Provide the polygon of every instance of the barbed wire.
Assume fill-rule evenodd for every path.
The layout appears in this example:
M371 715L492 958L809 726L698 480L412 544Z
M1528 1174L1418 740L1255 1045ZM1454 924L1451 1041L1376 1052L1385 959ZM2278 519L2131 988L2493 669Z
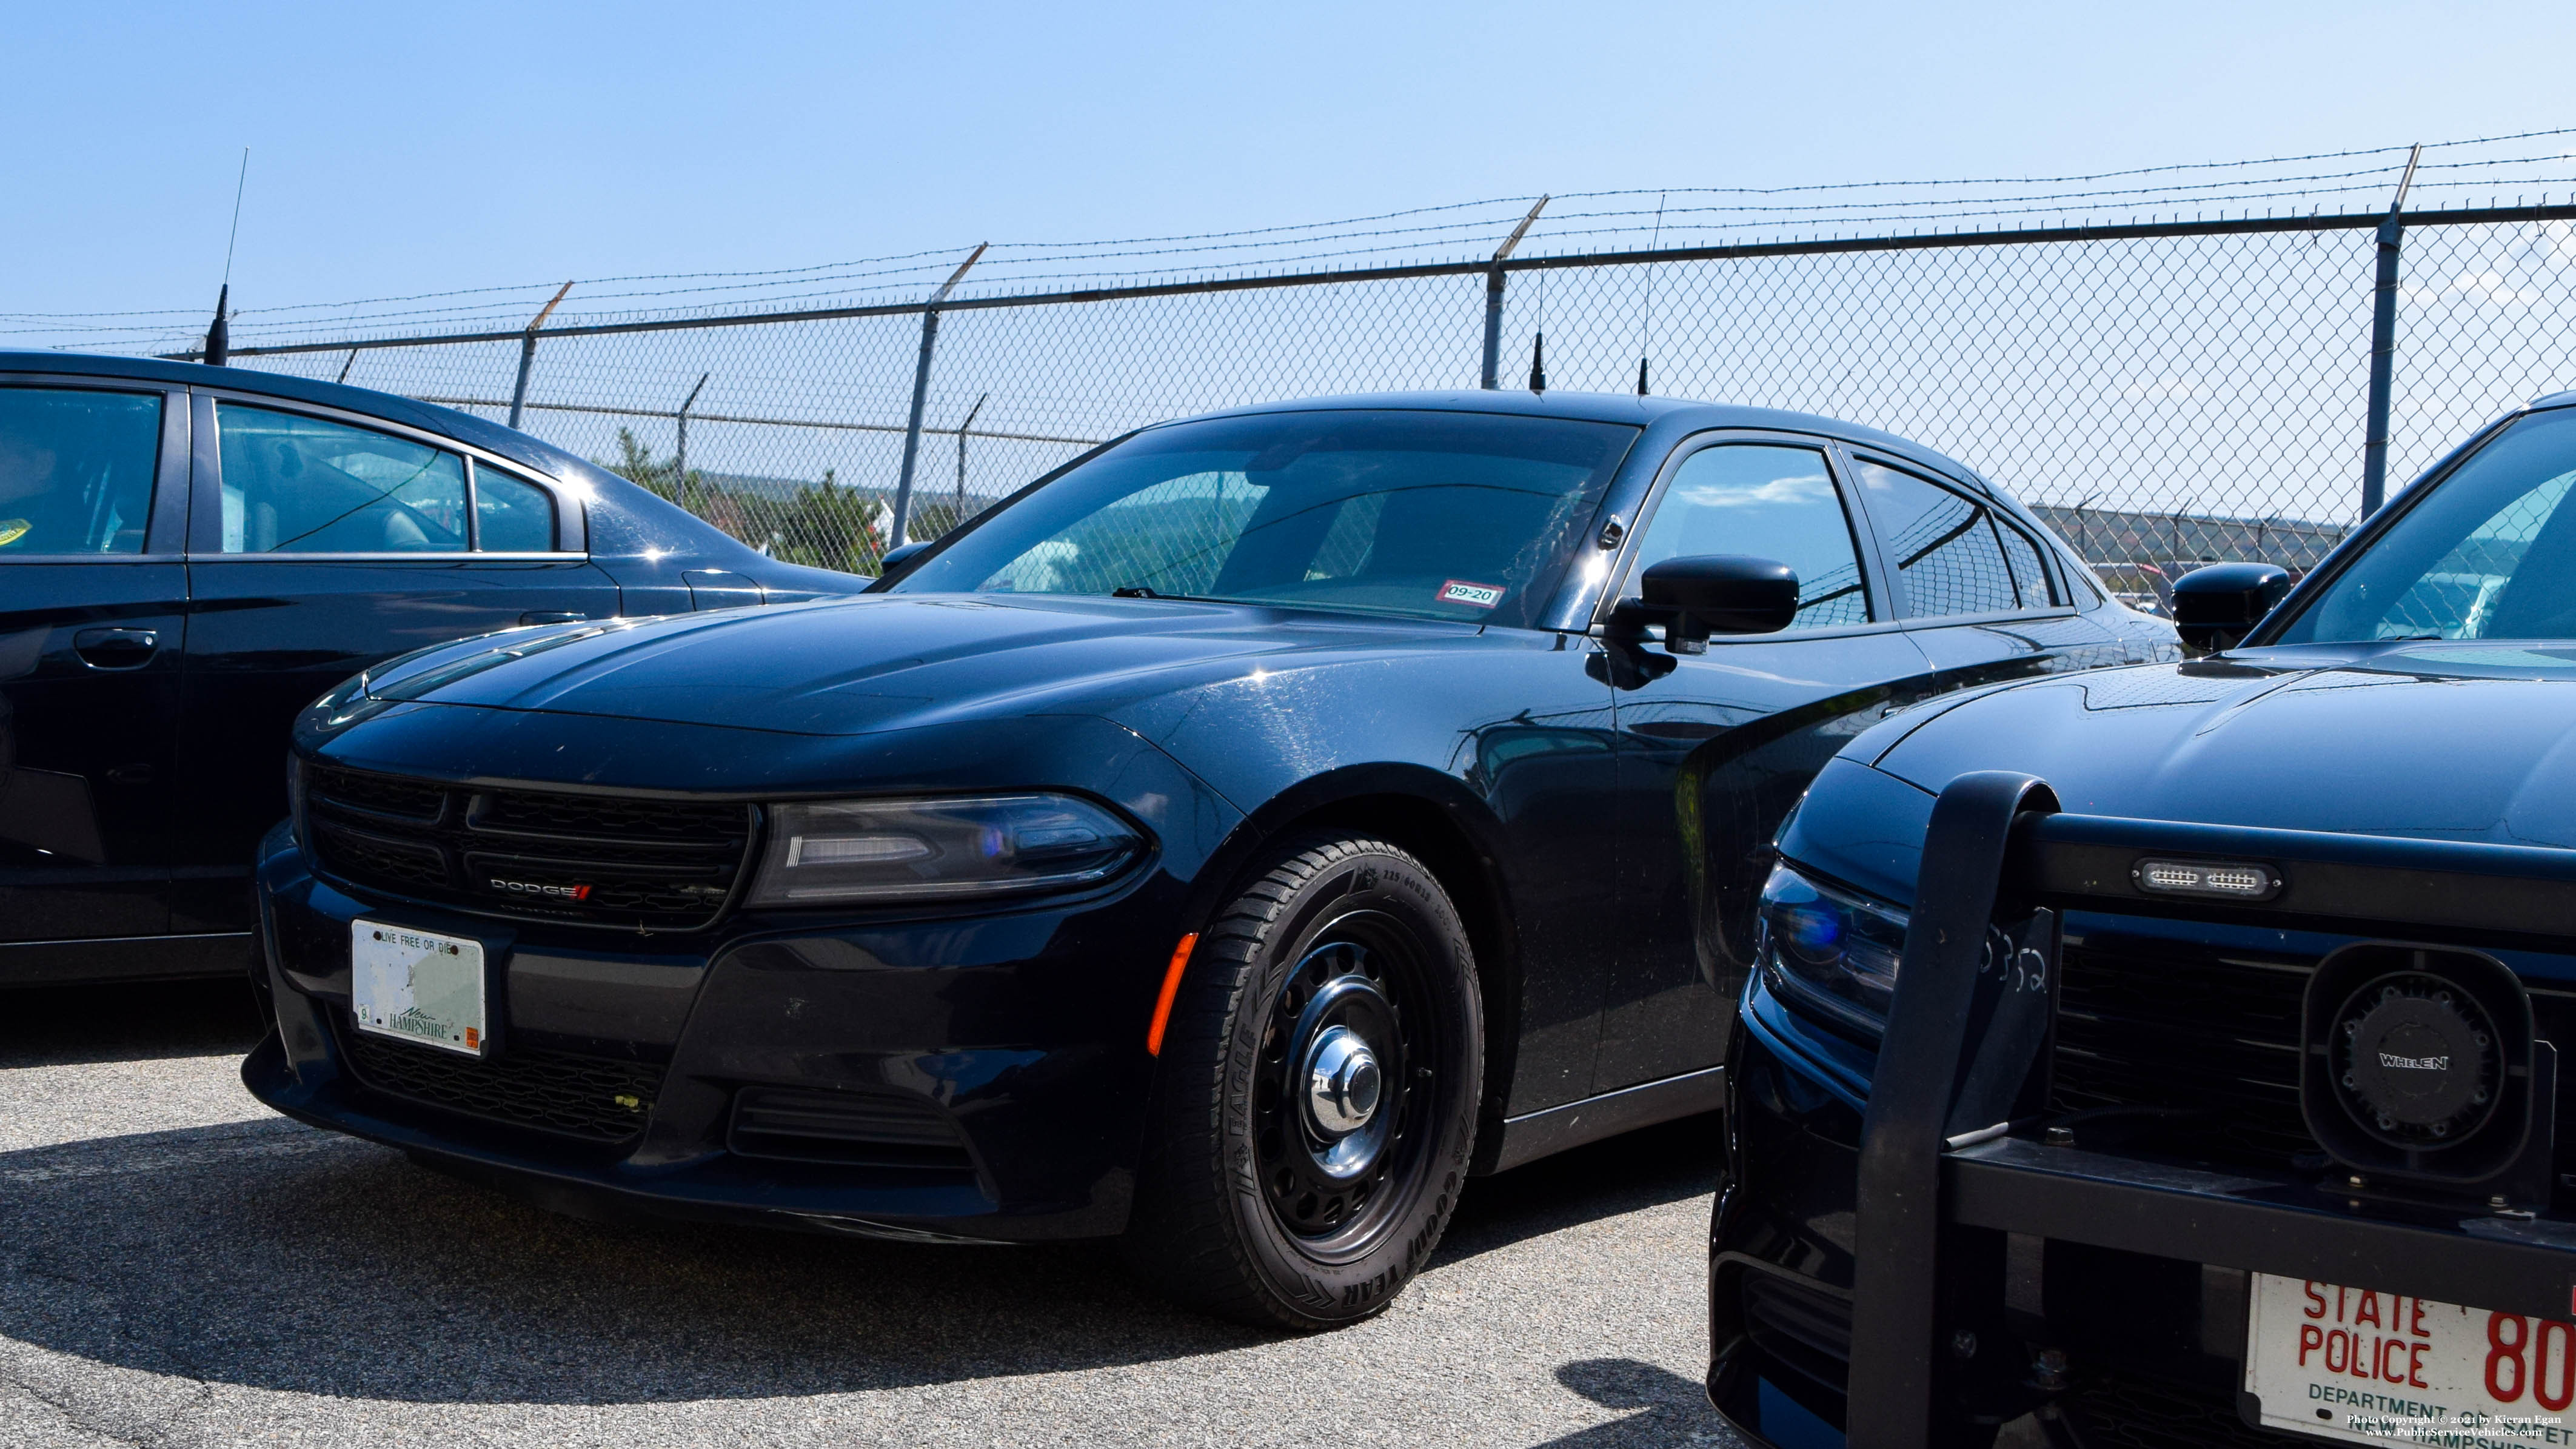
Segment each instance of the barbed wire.
M1522 256L1562 255L1569 244L1596 251L1624 235L1682 245L1840 236L1846 229L2008 224L2117 224L2104 218L2242 212L2306 201L2312 211L2382 199L2410 147L2389 145L2259 158L2178 163L2062 175L1863 181L1770 186L1635 188L1557 194L1529 231ZM995 242L956 295L961 300L1025 295L1039 288L1289 275L1304 270L1481 261L1537 197L1517 196L1438 204L1316 222L1075 242L1032 240ZM578 280L555 321L562 326L746 315L810 305L861 305L926 290L965 254L959 246L782 268L628 274ZM232 315L242 341L321 332L355 342L423 329L492 330L530 315L560 280L244 308ZM49 339L57 347L98 347L192 339L204 320L196 307L85 312L0 312L0 337ZM2561 168L2576 155L2559 152L2419 162L2416 189L2446 195L2576 185ZM2445 152L2576 133L2573 127L2426 143L2425 150ZM2372 165L2277 174L2282 168L2366 157ZM1657 196L1657 208L1592 204ZM2091 187L2091 183L2158 177L2146 186Z

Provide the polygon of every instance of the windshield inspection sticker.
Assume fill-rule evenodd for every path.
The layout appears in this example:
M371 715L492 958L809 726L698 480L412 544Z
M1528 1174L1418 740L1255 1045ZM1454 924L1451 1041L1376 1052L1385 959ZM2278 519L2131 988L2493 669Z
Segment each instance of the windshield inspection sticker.
M1505 587L1458 580L1449 580L1444 583L1436 597L1441 602L1463 604L1479 608L1490 609L1497 606L1506 592Z

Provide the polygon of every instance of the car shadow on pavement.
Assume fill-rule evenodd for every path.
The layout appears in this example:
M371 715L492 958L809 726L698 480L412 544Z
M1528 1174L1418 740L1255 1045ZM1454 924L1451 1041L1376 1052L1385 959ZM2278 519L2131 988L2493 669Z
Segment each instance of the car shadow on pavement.
M237 975L195 980L0 989L0 1069L171 1058L248 1051L264 1031L248 982Z
M1583 1360L1560 1367L1555 1374L1561 1384L1601 1407L1624 1412L1624 1417L1547 1441L1533 1449L1627 1449L1631 1446L1670 1446L1740 1442L1722 1428L1708 1404L1704 1385L1662 1367L1629 1358Z
M1433 1260L1436 1266L1587 1222L1691 1198L1712 1198L1722 1159L1721 1117L1710 1114L1650 1127L1553 1156L1503 1174L1470 1181Z
M1138 1364L1236 1350L1276 1336L1192 1314L1141 1291L1100 1246L924 1247L727 1226L574 1220L416 1166L398 1152L273 1118L64 1142L0 1154L0 1338L120 1368L270 1390L429 1403L623 1404L811 1395ZM1565 1227L1708 1191L1716 1135L1705 1122L1660 1129L1471 1185L1434 1267ZM240 1048L240 1024L202 1002L145 1030L62 1021L54 1044L20 1018L0 1041L0 1064L171 1057Z

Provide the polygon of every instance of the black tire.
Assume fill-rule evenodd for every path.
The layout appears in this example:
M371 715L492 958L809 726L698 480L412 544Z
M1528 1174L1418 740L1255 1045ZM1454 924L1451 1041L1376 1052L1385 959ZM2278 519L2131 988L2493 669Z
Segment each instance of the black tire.
M1428 1260L1454 1208L1473 1151L1483 1070L1481 1006L1475 963L1456 909L1428 868L1383 840L1316 834L1283 843L1201 932L1166 1029L1126 1256L1143 1277L1185 1304L1257 1325L1315 1331L1375 1315ZM1329 1090L1304 1087L1319 1065L1329 1072Z

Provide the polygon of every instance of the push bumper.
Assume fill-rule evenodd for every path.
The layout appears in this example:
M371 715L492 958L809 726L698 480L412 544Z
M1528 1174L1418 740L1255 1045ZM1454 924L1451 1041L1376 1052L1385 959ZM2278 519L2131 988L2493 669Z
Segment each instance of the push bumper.
M1894 1011L1876 1058L1822 1033L1811 1043L1755 983L1739 1016L1729 1119L1730 1175L1712 1231L1712 1402L1756 1441L1780 1446L1984 1444L2014 1418L2054 1443L2083 1443L2087 1419L2125 1444L2290 1443L2253 1426L2241 1396L2250 1274L2313 1280L2563 1322L2576 1315L2576 1222L2538 1202L2487 1209L2425 1193L2392 1193L2336 1169L2227 1172L2075 1144L2048 1129L2041 1062L2056 1004L2042 995L2034 1030L1979 959L1989 926L2024 932L2054 904L2083 904L2117 823L2049 816L2045 787L2023 778L1967 776L1936 809ZM2520 908L2524 936L2562 936L2567 861L2524 853L2439 853L2428 863L2370 859L2383 843L2349 842L2302 882L2352 889L2322 916L2423 922L2366 931L2442 938ZM2363 872L2388 872L2381 888L2352 888Z

